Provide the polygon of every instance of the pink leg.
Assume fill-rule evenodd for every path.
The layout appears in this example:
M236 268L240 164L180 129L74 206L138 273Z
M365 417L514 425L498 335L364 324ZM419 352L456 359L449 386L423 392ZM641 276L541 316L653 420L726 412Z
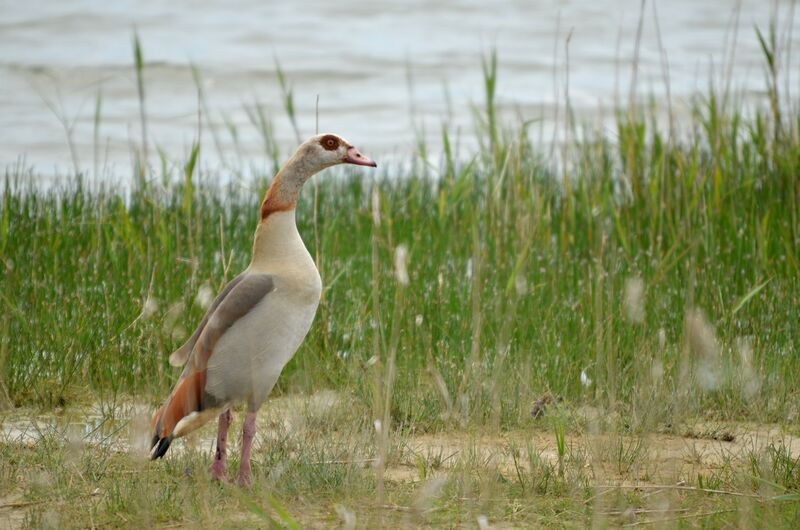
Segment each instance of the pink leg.
M250 472L250 453L252 444L256 430L256 412L248 412L243 426L243 432L240 469L238 479L239 486L248 487L251 485Z
M229 408L219 415L218 431L215 455L214 460L209 470L213 479L221 481L226 480L227 456L227 436L229 427L232 421L232 414Z

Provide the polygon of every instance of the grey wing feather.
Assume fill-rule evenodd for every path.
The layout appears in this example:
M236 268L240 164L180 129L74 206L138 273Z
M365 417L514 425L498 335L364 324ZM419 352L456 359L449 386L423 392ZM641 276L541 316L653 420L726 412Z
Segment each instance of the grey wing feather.
M242 273L227 284L213 302L195 331L189 339L179 348L172 353L169 358L170 364L174 366L181 366L185 364L212 315L222 302L237 284L246 276Z
M234 286L212 314L200 334L192 351L194 369L201 370L205 368L217 342L236 321L243 317L252 309L268 294L275 289L273 277L266 274L249 274L242 277L238 284Z

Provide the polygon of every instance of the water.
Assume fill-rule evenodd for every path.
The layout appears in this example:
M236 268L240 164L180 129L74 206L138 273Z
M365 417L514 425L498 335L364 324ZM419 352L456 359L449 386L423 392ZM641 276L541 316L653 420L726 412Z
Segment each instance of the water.
M274 134L284 152L296 144L295 134L283 110L275 63L277 57L293 88L301 137L314 132L317 94L321 130L339 132L372 157L402 156L414 151L416 135L423 132L435 149L443 121L448 123L463 145L472 143L472 106L483 101L480 57L496 47L500 61L498 99L508 118L535 120L546 139L562 119L567 67L565 48L569 38L569 97L581 120L594 121L613 106L616 96L627 97L641 4L633 0L521 1L414 0L383 4L361 0L278 2L246 0L213 4L206 0L174 2L120 0L116 2L43 0L23 3L0 0L0 167L23 163L45 174L82 170L130 174L131 148L142 142L131 41L137 27L145 55L146 105L152 164L156 164L155 145L174 161L186 156L198 131L198 97L190 66L198 66L210 111L202 117L203 164L267 168L264 143L244 108L260 101L274 124ZM678 109L694 91L706 89L710 72L723 76L733 42L736 3L728 0L659 0L656 5L663 47L668 57L671 92ZM755 96L763 92L763 63L753 27L767 28L770 11L763 0L741 0L738 18L739 33L731 70L734 88ZM641 94L653 93L663 103L665 88L653 3L645 6L638 79ZM101 124L95 139L94 119L97 96L101 93ZM791 2L783 0L777 5L785 20ZM70 155L65 128L69 128L76 156ZM794 54L790 75L800 54Z

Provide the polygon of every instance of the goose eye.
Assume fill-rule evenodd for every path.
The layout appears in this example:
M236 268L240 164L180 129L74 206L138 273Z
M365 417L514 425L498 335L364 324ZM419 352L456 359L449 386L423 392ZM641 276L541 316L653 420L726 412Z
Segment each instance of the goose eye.
M329 150L336 150L339 146L339 140L332 135L328 135L323 137L320 141L320 143L324 149Z

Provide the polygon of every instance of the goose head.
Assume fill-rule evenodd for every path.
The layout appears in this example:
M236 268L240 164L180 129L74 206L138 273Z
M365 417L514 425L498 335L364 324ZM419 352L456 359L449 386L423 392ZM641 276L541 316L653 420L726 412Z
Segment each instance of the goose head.
M355 147L342 137L331 133L326 133L313 136L302 145L298 151L302 153L302 158L315 165L318 171L325 168L340 164L349 164L372 167L377 167L376 163L365 156Z
M329 167L340 164L352 164L362 166L377 167L376 163L365 156L356 148L340 136L331 133L315 135L302 143L293 155L276 175L266 194L261 207L261 221L265 220L272 213L279 211L287 211L295 208L298 195L305 182L313 175Z

